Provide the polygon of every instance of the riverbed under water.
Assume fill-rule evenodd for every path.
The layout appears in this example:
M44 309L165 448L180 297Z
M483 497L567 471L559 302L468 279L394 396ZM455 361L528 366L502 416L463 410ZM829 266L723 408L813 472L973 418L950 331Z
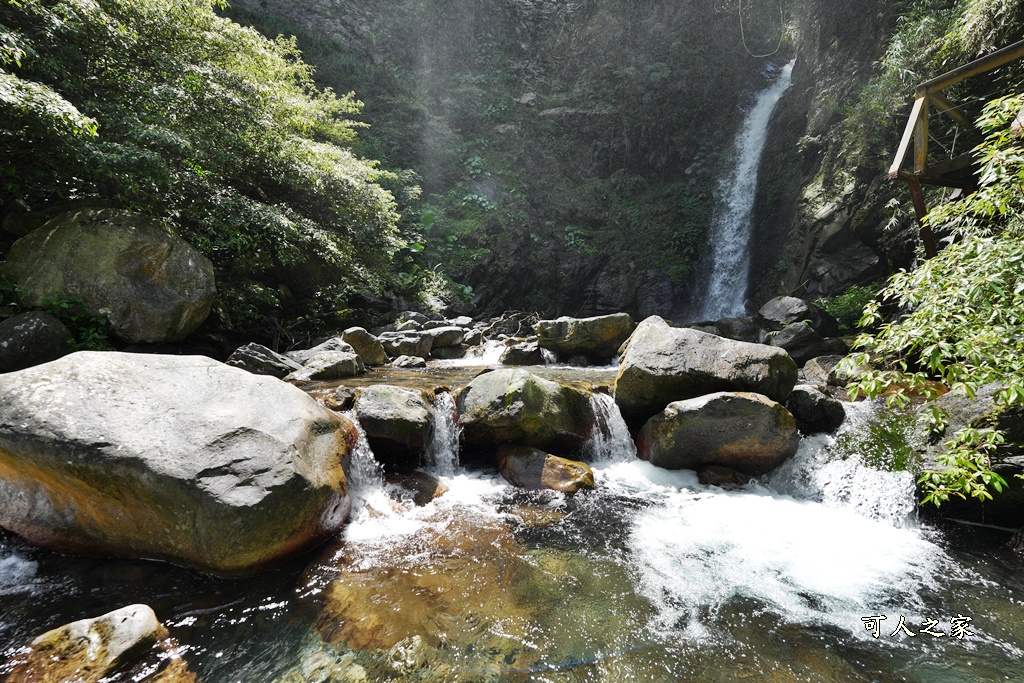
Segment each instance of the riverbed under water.
M614 414L591 448L598 488L572 496L515 490L493 471L465 470L435 452L433 468L449 491L421 507L402 488L382 484L371 466L354 486L352 520L332 542L273 571L252 579L224 581L160 563L70 557L31 547L14 536L0 531L0 652L6 656L49 628L139 602L150 604L182 646L182 656L204 681L622 681L1024 681L1024 583L1017 560L999 548L1008 536L986 529L938 530L916 520L910 474L873 470L856 457L843 460L831 454L832 436L805 438L796 457L771 475L732 491L701 485L693 472L661 470L636 459ZM951 618L970 617L964 637L952 637ZM845 429L859 429L869 409L858 405ZM877 639L862 618L883 616ZM434 368L452 386L455 371ZM913 636L895 632L901 616ZM928 619L938 622L930 628L941 637L920 631Z

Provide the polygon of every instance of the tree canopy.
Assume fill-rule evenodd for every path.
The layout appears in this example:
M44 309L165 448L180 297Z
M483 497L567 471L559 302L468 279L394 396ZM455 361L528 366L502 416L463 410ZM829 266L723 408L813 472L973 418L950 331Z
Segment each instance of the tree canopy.
M0 156L8 162L0 168L0 208L19 200L34 208L69 199L94 198L166 219L216 264L222 297L221 317L228 326L253 331L273 319L276 325L326 323L344 314L347 295L360 290L379 292L413 285L396 255L404 246L399 203L417 192L407 175L386 171L353 153L361 105L353 94L341 95L317 87L293 40L271 40L216 14L215 0L4 0L0 23Z

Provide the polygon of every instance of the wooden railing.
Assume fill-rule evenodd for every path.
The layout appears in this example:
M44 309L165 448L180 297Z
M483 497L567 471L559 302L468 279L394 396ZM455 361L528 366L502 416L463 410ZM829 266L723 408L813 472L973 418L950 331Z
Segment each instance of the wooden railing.
M972 77L1024 57L1024 40L1023 40L923 83L917 87L915 101L895 158L889 170L889 178L903 180L908 183L917 218L921 226L920 234L927 258L936 255L937 249L931 228L921 222L928 211L921 184L972 190L975 180L970 170L976 161L970 153L930 166L928 162L929 144L929 114L931 107L961 127L973 129L972 122L941 92L946 88ZM912 174L902 171L912 144L914 149Z

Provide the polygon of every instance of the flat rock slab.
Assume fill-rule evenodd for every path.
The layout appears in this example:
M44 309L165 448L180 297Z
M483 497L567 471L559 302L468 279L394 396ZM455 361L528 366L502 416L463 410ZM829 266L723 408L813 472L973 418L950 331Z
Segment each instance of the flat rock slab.
M224 575L249 574L315 545L337 532L347 516L349 503L343 466L356 435L351 422L326 410L299 389L273 378L255 375L204 357L80 352L37 367L0 376L0 525L39 545L63 552L160 559Z
M784 406L762 395L739 392L721 392L693 399L671 403L660 413L649 420L641 430L637 438L639 458L668 469L699 469L709 466L729 467L750 474L760 474L771 470L796 453L799 442L795 419Z

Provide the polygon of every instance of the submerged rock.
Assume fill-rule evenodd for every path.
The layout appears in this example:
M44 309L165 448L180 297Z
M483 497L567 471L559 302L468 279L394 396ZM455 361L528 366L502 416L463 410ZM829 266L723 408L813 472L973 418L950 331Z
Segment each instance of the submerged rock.
M15 242L0 269L0 278L19 284L22 300L36 305L58 293L82 299L94 314L105 314L115 335L130 343L155 343L181 341L207 318L216 295L213 265L209 260L171 231L168 226L150 217L112 209L81 209L56 216L43 226Z
M541 347L552 351L562 358L578 355L585 355L594 362L604 362L614 357L619 347L630 335L636 326L630 316L625 312L616 314L582 319L566 317L562 317L555 320L540 320L533 327Z
M74 351L72 336L67 327L51 314L39 311L33 311L14 316L0 322L0 372L9 372L27 368L57 359Z
M750 474L761 474L779 465L796 452L800 440L794 418L785 407L767 397L754 393L720 392L697 398L674 402L645 424L637 438L638 454L640 458L667 469L697 469L712 465L729 467Z
M479 375L458 392L459 421L467 444L492 448L504 443L519 443L562 452L571 452L583 445L588 439L595 419L589 393L554 381L543 379L521 369L501 369Z
M251 343L237 349L228 359L226 363L231 366L240 368L254 374L265 375L279 378L283 378L291 373L302 369L302 365L295 361L266 347L256 343Z
M581 488L594 489L594 475L592 469L584 463L571 460L548 454L541 450L527 446L504 444L498 449L497 458L499 472L510 483L520 488L535 490L552 490L573 494Z
M787 402L787 407L793 415L800 430L806 434L811 434L823 432L836 432L845 420L845 410L841 402L828 396L809 385L797 385Z
M672 328L661 318L654 316L642 322L626 344L615 386L615 400L626 417L645 419L658 412L671 402L721 391L745 391L763 394L774 400L785 401L796 382L798 371L795 362L784 350L770 346L736 341L686 328Z
M374 385L364 389L358 396L355 403L355 410L372 450L379 460L404 466L416 466L430 437L433 426L434 410L421 391L390 385Z
M34 639L25 651L20 652L11 660L7 683L60 683L70 681L77 683L100 683L119 673L119 680L144 681L152 683L192 683L197 680L177 653L177 647L150 607L140 604L121 608L97 618L80 620L47 632Z
M64 552L165 560L219 574L251 574L315 545L337 532L347 516L349 507L343 464L356 437L352 423L326 410L301 390L272 378L254 375L204 357L80 352L44 365L0 377L0 525L36 544Z

